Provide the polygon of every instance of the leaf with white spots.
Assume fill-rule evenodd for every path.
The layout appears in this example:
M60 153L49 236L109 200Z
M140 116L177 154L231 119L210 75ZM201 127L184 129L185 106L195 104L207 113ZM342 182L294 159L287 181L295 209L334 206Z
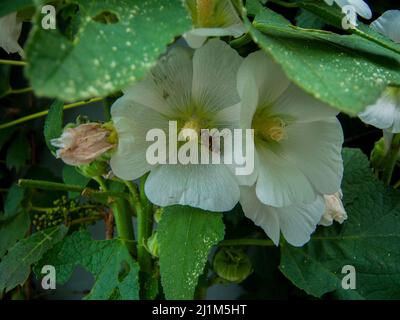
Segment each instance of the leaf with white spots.
M222 219L222 214L204 211L200 209L177 205L165 208L162 218L158 227L158 235L160 258L160 264L161 280L164 292L167 299L192 299L194 295L195 289L198 281L198 277L202 274L211 248L220 242L224 237L224 225Z
M68 40L58 28L45 30L41 26L42 15L38 15L38 24L32 33L25 49L28 63L26 74L30 80L35 93L40 96L54 97L64 101L69 101L88 98L94 96L104 96L123 88L144 75L147 70L154 64L159 56L164 53L168 44L191 27L191 21L181 0L96 0L72 0L79 5L80 22L79 29L72 41Z
M255 42L281 66L288 77L296 84L315 97L344 112L354 115L364 110L366 106L375 102L389 84L400 85L400 54L357 35L339 35L331 32L298 28L294 26L282 16L266 8L260 8L252 24L248 20L246 23L250 33Z

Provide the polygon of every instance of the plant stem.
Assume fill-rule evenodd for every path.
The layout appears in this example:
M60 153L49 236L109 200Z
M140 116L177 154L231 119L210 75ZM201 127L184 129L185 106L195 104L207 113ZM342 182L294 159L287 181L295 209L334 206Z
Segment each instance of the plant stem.
M152 259L151 254L147 251L145 246L147 242L147 239L151 236L152 228L152 209L151 204L147 198L144 191L144 185L147 178L147 174L140 179L140 203L141 205L136 208L137 216L138 241L137 245L138 257L138 261L142 271L147 273L151 272L152 268Z
M228 239L230 240L224 240L222 241L217 245L222 246L273 246L275 245L272 240L260 239Z
M390 146L384 161L383 175L382 177L383 181L386 185L390 185L395 167L399 157L400 149L400 134L395 134L393 138Z
M19 66L25 66L27 63L24 61L8 60L4 59L0 59L0 64L10 65Z
M32 92L32 88L28 87L29 88L16 89L12 89L10 92L9 90L9 94L21 94L29 92Z
M20 179L17 184L22 187L35 188L43 190L58 191L63 191L78 192L87 196L100 196L107 197L126 198L126 195L124 193L108 191L99 191L87 188L82 187L77 185L69 185L61 183L50 182L48 181L36 180Z
M132 218L128 211L128 207L126 204L126 200L116 198L110 205L113 213L118 236L125 244L132 255L135 255L134 233L133 228ZM108 192L108 189L106 183L102 177L98 176L92 178L100 185L100 190L104 192Z
M50 110L46 110L36 113L32 114L0 125L0 130L8 128L22 123L42 117L47 115L49 111ZM63 109L66 110L85 105L92 103L101 101L104 98L94 98L86 101L82 101L70 104L66 104Z

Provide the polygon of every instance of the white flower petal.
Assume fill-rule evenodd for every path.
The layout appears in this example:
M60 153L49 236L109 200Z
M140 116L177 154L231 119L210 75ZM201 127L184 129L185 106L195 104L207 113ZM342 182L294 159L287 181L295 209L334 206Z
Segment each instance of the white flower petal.
M177 47L171 50L168 54L160 59L157 64L144 79L135 83L124 91L126 97L138 103L148 107L162 114L169 116L173 116L180 112L184 111L190 106L192 85L193 69L190 50Z
M252 220L256 225L261 227L274 243L275 245L279 245L280 233L279 219L275 209L272 207L267 206L260 202L256 196L254 188L248 187L240 187L240 203L244 212L245 216Z
M124 96L115 102L111 110L113 121L118 134L118 145L117 150L112 157L110 163L112 170L117 177L126 180L132 180L137 179L152 168L146 159L146 151L149 145L154 142L146 142L146 135L148 130L157 128L161 129L168 134L168 121L165 117L151 109L137 103Z
M275 208L276 212L279 217L281 231L287 242L294 246L302 246L308 242L312 233L314 232L325 211L325 204L322 196L319 196L313 203L306 205L299 205L282 208Z
M339 112L335 109L330 107L326 104L307 93L294 84L290 84L290 85L274 104L272 108L276 114L280 114L289 115L294 118L296 122L309 122L332 118L336 116Z
M362 17L366 19L371 19L372 17L372 12L370 8L367 3L362 0L347 0L348 4L354 6L357 14Z
M389 10L384 13L378 19L371 23L371 27L380 33L391 39L395 42L400 43L400 10Z
M384 129L390 132L395 133L400 133L400 98L397 94L393 94L392 89L387 89L378 100L375 104L367 107L365 111L364 111L358 115L361 120L366 123L374 126L380 129Z
M188 32L184 34L183 33L183 37L189 46L190 47L194 49L198 49L199 48L204 44L207 39L207 36L200 35L193 32L195 30L192 30Z
M288 126L286 130L288 138L282 141L281 144L285 156L292 161L293 165L300 169L318 193L325 194L333 194L339 190L343 175L343 162L341 154L343 139L343 134L341 126L339 122L335 117L325 121L320 121L308 123L295 123Z
M291 205L294 203L310 203L315 200L316 194L307 177L295 166L284 158L274 153L266 147L257 146L257 150L259 158L258 177L256 188L257 197L265 204L277 207L282 207Z
M263 106L272 104L288 87L290 83L288 79L281 69L281 67L268 57L264 52L261 50L251 54L245 59L240 67L237 78L238 83L237 84L239 93L243 95L243 92L250 87L247 85L251 78L255 80L258 91L258 105ZM244 110L248 108L248 105L243 105Z
M236 75L242 59L235 50L221 40L214 39L209 41L202 47L195 51L193 59L193 99L195 104L203 107L203 110L210 112L216 112L239 103L240 99L236 89Z
M152 203L161 206L167 206L177 204L190 206L212 211L221 212L231 210L238 203L240 196L240 192L235 178L226 166L222 165L182 165L178 164L176 165L162 165L152 170L146 182L145 189L146 194Z
M14 53L18 52L23 57L23 50L18 43L18 39L19 39L22 28L22 22L17 21L17 11L10 14L0 18L0 47L4 49L8 53Z

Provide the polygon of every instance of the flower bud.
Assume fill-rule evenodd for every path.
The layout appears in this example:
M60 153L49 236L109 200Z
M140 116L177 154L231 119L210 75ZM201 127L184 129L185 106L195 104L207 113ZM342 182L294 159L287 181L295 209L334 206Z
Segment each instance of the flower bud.
M324 195L325 203L326 207L325 212L319 224L325 226L331 226L334 220L342 224L348 217L342 202L342 193L341 191L331 195Z
M107 162L102 160L96 160L88 164L79 166L79 169L82 174L83 175L89 178L104 176L108 174L110 170Z
M72 127L66 128L60 138L51 140L52 145L58 148L57 153L57 158L61 158L65 163L74 166L85 165L91 163L102 155L116 146L114 129L112 130L106 125L102 125L98 123L87 123Z
M242 250L229 248L230 249L222 249L215 254L213 265L214 270L217 274L221 278L231 282L239 283L246 279L253 271L251 262L249 258Z

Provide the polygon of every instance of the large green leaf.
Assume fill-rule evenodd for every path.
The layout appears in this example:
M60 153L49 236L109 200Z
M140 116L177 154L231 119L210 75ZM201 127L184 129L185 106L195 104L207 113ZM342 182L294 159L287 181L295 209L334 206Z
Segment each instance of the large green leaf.
M63 126L63 109L64 105L63 102L56 100L50 107L48 114L45 121L44 128L44 135L47 146L52 153L55 154L55 147L51 145L51 140L61 137Z
M39 23L32 34L26 47L28 66L25 71L37 95L55 97L65 101L89 98L93 96L103 96L125 87L142 76L155 63L157 58L166 50L167 45L173 41L174 37L182 34L191 27L191 22L181 0L164 1L160 0L73 0L72 2L80 5L81 24L76 37L72 43L57 30L43 30ZM104 13L114 13L118 18L118 22L111 24L105 24L93 19Z
M158 228L158 234L160 258L160 268L162 284L166 298L169 299L192 299L194 295L195 290L199 277L202 273L208 257L211 248L223 239L224 235L224 225L222 221L222 214L209 212L185 206L172 206L166 207Z
M4 16L15 11L18 11L26 8L33 5L33 0L3 0L1 1L0 10L0 17Z
M0 222L0 258L19 240L23 238L29 229L30 223L29 214L25 211L23 211L11 219L6 221Z
M93 240L90 234L86 231L79 231L66 238L44 256L35 269L39 275L41 266L47 264L51 264L56 268L57 274L57 283L64 284L70 277L74 269L79 265L84 267L95 276L95 284L86 299L99 299L104 300L116 296L121 299L128 300L134 300L139 299L138 272L139 270L138 264L134 261L125 245L118 239L113 240L99 241Z
M68 229L63 225L57 227L38 232L27 238L19 241L9 251L0 264L0 293L5 290L7 292L15 287L24 283L30 274L30 266L40 260L44 253L50 249L66 235Z
M91 179L84 176L77 171L76 167L65 165L63 168L62 174L63 180L64 183L70 185L75 185L83 187L86 187L88 183L89 183ZM70 198L75 198L79 196L81 194L78 192L68 192Z
M280 270L297 286L312 295L319 297L328 292L336 291L336 295L341 298L354 299L400 299L400 193L384 186L374 178L367 157L357 150L348 149L344 151L345 173L343 184L344 202L349 218L343 225L336 225L332 227L320 227L307 245L302 248L296 248L289 245L282 246ZM355 267L356 273L356 290L344 290L341 284L344 276L341 272L344 265L351 265Z
M357 35L340 35L325 31L299 28L292 25L282 16L266 8L262 8L251 25L248 20L246 23L255 42L277 62L281 65L285 73L292 81L317 98L344 112L354 115L376 101L388 84L400 85L400 54L371 41Z

